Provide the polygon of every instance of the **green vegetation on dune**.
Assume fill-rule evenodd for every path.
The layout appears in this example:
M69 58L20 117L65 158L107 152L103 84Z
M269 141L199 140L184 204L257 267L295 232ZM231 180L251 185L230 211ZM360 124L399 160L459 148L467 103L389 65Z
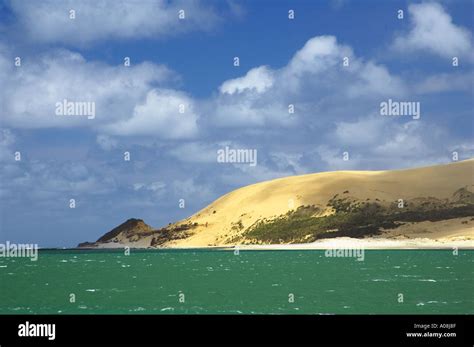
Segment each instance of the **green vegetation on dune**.
M460 195L458 190L451 201L434 199L435 198L414 199L410 200L400 209L396 203L365 202L347 197L340 198L336 194L328 203L328 207L332 208L335 213L325 216L319 216L321 209L313 205L303 206L271 220L264 219L257 222L248 228L242 236L257 243L295 243L312 242L319 239L338 237L353 237L358 238L380 234L386 229L392 229L397 227L402 223L429 221L433 222L455 218L474 216L474 206L471 193L467 191Z
M383 224L380 216L375 214L367 215L360 212L340 212L327 216L319 217L309 214L304 214L300 213L302 209L307 210L311 210L315 206L301 206L296 210L272 220L261 220L254 224L244 235L247 238L252 239L266 243L288 243L311 242L321 238L343 236L361 237L367 235L378 233L378 229L375 225ZM351 235L341 235L346 233Z

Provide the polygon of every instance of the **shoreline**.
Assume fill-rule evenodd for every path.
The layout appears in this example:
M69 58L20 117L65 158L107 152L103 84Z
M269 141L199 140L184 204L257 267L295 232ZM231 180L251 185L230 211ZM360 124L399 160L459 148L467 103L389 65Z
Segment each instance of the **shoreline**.
M442 239L438 240L418 238L408 239L375 238L369 239L358 239L346 237L319 240L311 243L292 244L240 245L203 246L183 247L175 247L171 246L165 247L142 247L131 244L107 243L100 244L92 247L86 247L66 248L69 250L93 250L122 249L128 246L130 249L153 250L228 250L233 251L237 249L240 250L315 250L338 249L397 250L398 249L402 250L433 249L465 249L470 250L474 249L474 240L466 239Z

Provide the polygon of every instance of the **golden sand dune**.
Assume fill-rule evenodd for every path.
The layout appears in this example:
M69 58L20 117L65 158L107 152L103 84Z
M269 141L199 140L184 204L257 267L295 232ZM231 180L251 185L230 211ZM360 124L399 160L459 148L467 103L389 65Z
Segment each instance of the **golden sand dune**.
M121 244L137 242L135 246L176 247L228 246L237 244L294 243L311 242L327 237L350 237L379 239L384 238L396 239L419 238L437 240L474 240L474 213L471 213L474 207L474 159L454 163L411 169L387 171L343 171L319 173L288 177L254 184L230 192L190 217L154 232L132 240L129 235L118 235L114 242ZM326 222L317 225L318 233L313 233L314 228L311 224L307 235L301 238L307 229L299 230L300 235L294 239L285 232L283 236L271 239L273 230L280 230L276 224L249 233L257 224L270 223L277 218L283 218L290 211L309 211L315 223ZM374 228L369 222L362 229L355 225L340 223L337 216L345 221L348 215L359 217L361 225L373 219L385 228ZM333 216L330 220L336 227L331 230L321 230L329 219L324 216ZM383 222L386 214L390 222L387 227ZM304 205L312 209L300 209ZM351 236L352 229L358 232ZM294 213L291 218L300 215Z
M286 213L303 205L315 205L325 208L328 201L337 194L341 196L345 194L361 201L375 201L396 202L400 199L408 200L422 197L427 198L450 199L456 191L463 187L472 192L474 185L474 159L442 165L403 170L385 171L343 171L319 173L282 178L255 184L238 189L223 196L199 212L178 224L185 222L198 223L198 227L193 231L193 235L185 239L171 242L170 245L183 246L193 246L220 245L226 239L237 233L236 225L241 222L244 230L250 226L259 219L275 217ZM467 236L473 236L473 223L465 224L460 224L455 234L459 235L459 229L465 230ZM449 236L451 228L446 230L445 237ZM331 213L326 208L325 213ZM437 233L438 238L442 235Z

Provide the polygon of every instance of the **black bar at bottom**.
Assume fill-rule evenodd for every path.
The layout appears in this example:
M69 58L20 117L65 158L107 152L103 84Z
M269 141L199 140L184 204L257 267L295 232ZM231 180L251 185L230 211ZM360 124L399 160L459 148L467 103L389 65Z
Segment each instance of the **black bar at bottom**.
M159 344L163 343L188 344L239 344L243 343L268 344L367 344L418 345L422 344L455 346L460 345L473 346L474 342L473 334L474 324L472 315L286 315L98 315L1 315L0 320L0 346L43 344ZM46 337L19 336L21 324L26 328L26 321L31 329L31 324L55 324L55 337L52 341Z

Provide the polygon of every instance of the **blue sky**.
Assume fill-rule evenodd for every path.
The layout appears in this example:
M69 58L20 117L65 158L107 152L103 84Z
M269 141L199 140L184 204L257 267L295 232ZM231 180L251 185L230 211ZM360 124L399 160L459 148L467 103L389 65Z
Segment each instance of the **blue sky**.
M245 1L0 1L0 166L0 241L35 242L43 246L73 246L85 240L93 240L130 217L141 218L156 228L194 213L221 195L244 185L284 176L331 170L358 169L362 170L395 169L450 162L455 150L461 159L473 157L473 1L277 1ZM380 114L380 103L389 99L421 103L421 118L416 120L408 116L387 117ZM258 165L216 162L216 151L226 146L237 149L257 149ZM55 115L55 104L63 100L95 102L96 118ZM123 66L124 56L132 59L130 67ZM178 20L178 10L184 9L186 18ZM295 10L295 19L288 19L288 10ZM288 104L295 106L295 114L288 114ZM131 154L130 162L122 159L125 151ZM404 10L404 19L396 18L399 9ZM76 199L76 208L69 208L70 199ZM349 66L343 66L343 57L349 57ZM453 67L452 58L457 57L460 65ZM350 160L342 160L344 151L348 151ZM21 152L21 161L15 161L15 152ZM185 199L185 208L179 208L179 199ZM14 65L16 56L21 58L21 66ZM237 55L241 66L232 66ZM178 113L178 105L184 105L184 113ZM71 8L77 17L69 18Z

